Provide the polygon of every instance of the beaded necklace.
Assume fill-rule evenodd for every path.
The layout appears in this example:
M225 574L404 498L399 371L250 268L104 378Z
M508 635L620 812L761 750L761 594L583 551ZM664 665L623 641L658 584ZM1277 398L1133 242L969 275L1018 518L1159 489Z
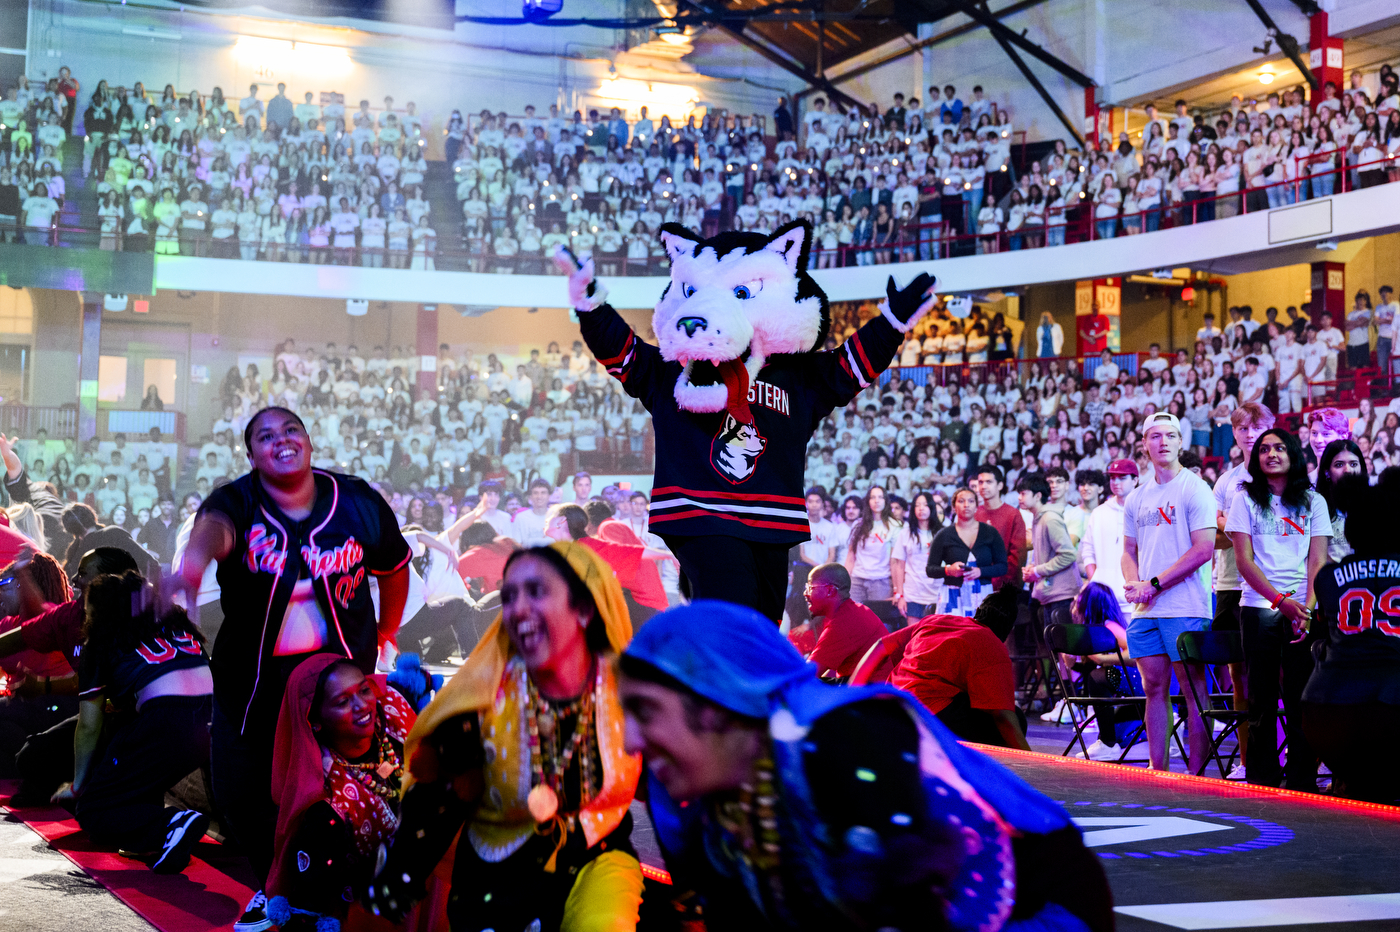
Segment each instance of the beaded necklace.
M554 702L540 695L532 679L527 676L526 726L531 759L531 789L527 801L527 808L538 823L548 822L558 813L564 778L575 756L579 757L580 783L579 809L585 805L593 794L594 772L593 762L596 739L593 726L595 693L601 690L603 674L599 666L596 671L594 688L586 690L578 699L567 702ZM572 734L566 742L559 741L560 722L571 715L576 718Z
M396 800L399 794L398 787L403 775L403 764L389 737L382 721L376 724L375 736L378 749L377 760L370 762L354 763L334 752L349 775L376 795L386 800Z
M716 810L716 816L721 826L737 843L729 852L752 870L761 892L771 897L773 905L780 911L784 911L784 893L781 875L781 842L776 811L778 793L775 783L775 764L767 754L754 762L752 780L740 785L737 799L724 804Z

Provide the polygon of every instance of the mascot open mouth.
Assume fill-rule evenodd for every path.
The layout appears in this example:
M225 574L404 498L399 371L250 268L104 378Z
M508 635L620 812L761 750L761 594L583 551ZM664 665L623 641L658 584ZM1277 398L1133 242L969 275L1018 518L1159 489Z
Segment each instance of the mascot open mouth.
M698 412L714 412L727 411L742 423L753 423L748 404L748 394L750 385L765 360L763 354L756 354L749 347L737 358L716 363L708 360L691 360L685 363L680 378L676 381L675 395L682 408Z

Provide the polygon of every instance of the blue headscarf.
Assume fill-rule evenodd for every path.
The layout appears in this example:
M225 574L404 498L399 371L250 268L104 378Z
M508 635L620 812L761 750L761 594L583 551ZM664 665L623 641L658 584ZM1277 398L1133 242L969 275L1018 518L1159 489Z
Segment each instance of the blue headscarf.
M817 679L816 665L806 662L773 622L749 607L715 600L701 600L657 614L636 632L625 655L647 662L711 702L745 717L767 719L774 698L796 684Z

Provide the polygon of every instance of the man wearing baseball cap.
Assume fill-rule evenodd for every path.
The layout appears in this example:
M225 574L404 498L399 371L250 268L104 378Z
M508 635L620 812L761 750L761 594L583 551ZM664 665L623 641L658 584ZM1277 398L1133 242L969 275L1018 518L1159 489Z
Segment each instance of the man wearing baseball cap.
M1244 402L1231 415L1231 425L1235 443L1244 455L1242 461L1219 477L1213 491L1217 506L1217 528L1216 547L1220 552L1215 563L1214 587L1216 594L1216 609L1211 627L1215 631L1240 631L1241 580L1237 569L1232 541L1224 531L1226 518L1236 497L1242 492L1244 483L1250 481L1248 466L1251 452L1259 436L1275 425L1275 415L1267 408L1254 402ZM1242 664L1230 664L1230 671L1234 688L1233 707L1237 710L1247 710L1246 681ZM1230 774L1231 779L1245 779L1244 753L1247 746L1247 729L1240 729L1240 762Z
M1186 690L1190 751L1189 765L1199 768L1207 755L1211 736L1200 715L1203 668L1192 669L1190 679L1176 643L1181 632L1206 630L1210 625L1211 597L1199 568L1213 556L1217 527L1217 503L1208 485L1178 461L1183 441L1179 419L1163 411L1149 415L1142 423L1143 442L1156 480L1131 492L1124 503L1124 545L1123 566L1125 598L1135 606L1127 631L1128 648L1137 662L1147 697L1145 720L1151 766L1159 770L1168 769L1168 741L1171 730L1170 689L1174 667L1179 684L1195 683L1197 691Z
M1139 473L1136 463L1130 459L1116 459L1108 465L1107 472L1110 495L1090 513L1086 521L1080 552L1080 563L1087 581L1099 582L1109 588L1117 598L1125 617L1131 617L1134 605L1127 601L1124 591L1123 562L1123 511L1125 499L1137 485Z

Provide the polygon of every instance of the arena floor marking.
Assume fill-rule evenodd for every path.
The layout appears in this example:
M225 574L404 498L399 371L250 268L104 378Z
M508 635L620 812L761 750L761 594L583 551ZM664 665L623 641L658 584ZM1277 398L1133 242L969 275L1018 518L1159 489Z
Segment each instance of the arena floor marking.
M1375 894L1145 905L1133 907L1118 907L1116 912L1185 930L1207 930L1287 927L1312 924L1329 924L1400 919L1400 893Z
M977 747L1065 807L1082 829L1104 868L1113 892L1119 932L1161 932L1165 929L1250 929L1287 928L1292 932L1393 932L1400 927L1400 808L1180 774L1016 751Z

